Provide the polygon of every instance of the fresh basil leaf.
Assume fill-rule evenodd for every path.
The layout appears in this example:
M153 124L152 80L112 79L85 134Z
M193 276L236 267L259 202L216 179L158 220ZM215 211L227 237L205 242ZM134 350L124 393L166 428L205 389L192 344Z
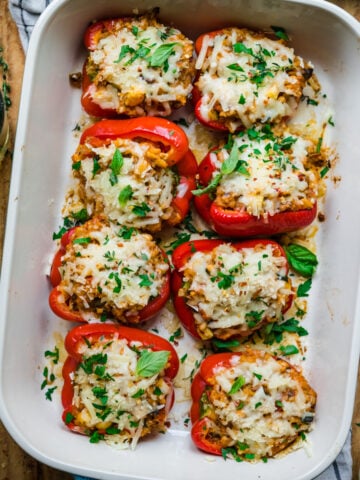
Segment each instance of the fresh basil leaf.
M150 59L150 66L153 67L162 67L174 51L175 47L179 43L169 43L167 44L163 44L158 47L151 56Z
M136 366L136 375L147 378L152 376L160 372L166 365L168 361L170 353L169 351L155 351L143 350L140 355L139 359Z
M226 175L230 174L235 171L236 168L239 160L238 149L238 145L234 142L231 149L229 157L222 163L221 168L221 173L225 175Z
M192 191L193 195L197 196L210 193L211 192L217 187L221 180L223 175L220 173L216 175L215 176L207 186L201 189L197 189Z
M296 272L305 277L311 277L315 273L318 262L316 255L309 250L305 247L298 244L290 244L284 247L284 248L288 261L290 265Z

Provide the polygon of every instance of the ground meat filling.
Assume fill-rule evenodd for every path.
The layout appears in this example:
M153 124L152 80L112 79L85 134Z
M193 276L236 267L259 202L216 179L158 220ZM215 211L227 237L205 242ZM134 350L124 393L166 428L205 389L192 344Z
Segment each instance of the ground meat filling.
M183 286L179 291L179 295L184 297L187 304L193 311L197 331L202 339L208 339L214 337L225 339L235 335L247 336L266 323L278 321L292 294L289 282L286 276L286 259L278 255L271 245L258 245L254 248L246 248L239 250L228 244L222 244L210 252L195 252L182 268L183 280Z
M226 28L219 31L218 35L204 37L196 65L200 75L195 85L199 90L202 98L201 109L201 115L205 120L219 122L232 131L244 126L248 128L255 123L277 122L290 117L294 114L307 81L312 74L312 67L295 54L293 49L287 46L283 40L270 38L264 34L238 28Z
M96 217L76 229L62 257L62 264L59 270L62 278L58 287L70 309L81 313L83 317L89 321L112 319L125 323L137 323L139 319L139 312L153 299L159 296L167 279L169 265L165 260L162 252L150 235L138 233L132 229L111 224L104 220Z
M94 102L104 109L114 109L117 113L132 117L146 115L169 116L174 109L184 106L192 89L192 82L194 75L193 42L186 37L177 29L163 25L151 16L141 16L132 18L125 18L112 22L110 30L106 29L100 32L96 40L96 45L90 50L86 65L86 70L93 84L89 92Z
M305 432L309 432L314 417L316 394L301 373L284 360L274 357L267 353L248 349L239 356L233 356L231 367L218 367L211 384L202 396L202 410L209 419L209 437L212 442L220 444L231 455L242 460L260 460L275 456L305 436Z

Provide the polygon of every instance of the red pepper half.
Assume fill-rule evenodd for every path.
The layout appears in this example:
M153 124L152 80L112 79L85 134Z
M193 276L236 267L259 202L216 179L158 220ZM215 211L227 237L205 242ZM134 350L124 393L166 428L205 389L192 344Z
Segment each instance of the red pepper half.
M197 175L198 165L195 157L189 148L188 140L186 135L182 129L174 123L165 119L153 117L142 117L126 120L103 120L96 123L84 131L79 142L82 144L89 142L94 145L99 146L117 138L136 139L142 139L161 146L161 150L166 153L166 158L167 166L172 168L179 177L179 183L177 187L176 193L172 200L171 205L173 212L169 219L165 221L171 225L175 225L181 222L187 214L190 208L190 203L193 196L192 192L196 185L195 176Z
M311 208L292 211L285 211L265 216L255 216L250 214L245 211L226 209L216 204L210 193L204 193L194 197L194 204L200 216L220 235L230 237L270 236L300 229L311 224L316 217L317 211L317 203L315 202ZM199 166L199 176L200 184L205 187L208 185L212 178L215 168L211 160L212 152L209 152L201 162Z
M178 316L185 329L195 338L200 339L201 337L198 331L194 315L194 310L187 305L185 297L179 295L179 291L183 285L183 275L181 270L194 253L198 252L202 252L206 253L210 252L220 245L226 243L230 243L225 240L196 240L184 243L178 246L174 251L172 255L172 262L174 266L174 270L171 277L171 288L173 295L173 303ZM284 249L277 242L266 239L254 239L235 243L231 242L232 247L239 251L245 248L253 248L259 245L272 245L277 255L283 257L286 262L286 276L288 273L289 268ZM286 303L281 312L284 313L291 307L293 296L289 295Z
M87 323L87 321L80 312L72 310L62 292L58 287L61 281L61 275L59 269L62 262L62 257L66 251L66 247L71 241L76 231L76 227L64 233L61 239L60 247L54 256L50 272L50 284L54 287L51 291L49 297L49 305L51 309L56 315L65 320L74 322ZM168 272L165 277L164 283L158 296L152 299L147 305L137 312L135 316L137 322L143 322L149 319L155 315L164 307L170 296L170 272ZM167 258L166 253L164 251L163 254L164 258Z
M172 166L178 162L187 154L189 147L188 139L184 131L176 124L166 119L155 117L138 117L138 118L122 120L102 120L92 125L83 132L80 139L80 143L84 144L91 136L101 140L121 138L134 139L138 138L150 141L161 145L162 150L167 153L167 166Z
M231 393L225 393L222 388L213 390L219 370L233 370L235 365L239 365L243 362L248 365L252 376L256 370L257 366L264 364L269 366L278 364L282 370L298 387L292 394L296 395L299 391L301 397L305 397L308 407L308 417L300 407L298 412L289 414L287 418L282 411L282 402L275 399L284 397L284 401L288 401L286 394L286 388L279 387L278 393L273 392L273 401L293 430L290 434L285 434L275 440L271 433L266 439L266 432L263 436L263 441L269 444L264 457L272 457L289 446L304 432L308 431L314 414L316 403L316 393L311 387L298 369L283 359L262 351L248 348L244 351L232 353L228 352L209 355L202 362L199 369L192 382L191 391L192 403L190 411L192 426L191 437L197 448L210 454L227 456L228 453L232 454L238 461L265 458L257 452L257 445L249 445L245 443L238 445L230 434L227 439L226 424L232 423L229 419L225 425L222 419L216 419L216 413L213 409L215 398L221 398L221 402L226 402L225 395L231 403ZM244 377L240 377L248 393L245 393L244 406L236 405L241 411L257 390L251 380L247 382ZM252 428L256 429L257 417L253 421L253 426L249 427L246 417L239 412L239 420L243 417L245 421L244 429ZM258 375L258 380L264 382L264 388L268 385L269 377L265 373L265 377ZM274 427L275 437L278 432ZM257 406L261 408L261 401ZM265 411L264 418L268 415Z
M84 109L88 114L96 117L111 118L117 117L118 115L115 109L109 109L103 108L95 102L93 100L92 95L93 83L87 72L87 62L85 62L82 73L82 90L81 103ZM84 36L84 46L90 51L94 50L98 42L98 38L103 32L114 31L117 20L115 19L105 19L92 23L86 30Z
M196 85L196 78L192 92L192 103L193 101L195 115L199 122L205 126L214 130L227 132L228 130L225 124L219 121L215 120L211 120L203 116L202 111L202 95L200 91ZM212 38L222 33L222 29L210 32L201 35L196 39L195 44L195 49L197 56L201 50L203 42L205 37L209 37Z
M81 102L84 109L89 115L104 118L118 118L135 117L139 115L146 115L169 116L173 111L185 105L194 75L193 42L176 29L172 29L158 22L154 15L150 13L143 16L123 17L101 20L91 24L87 28L84 35L84 44L89 54L86 58L83 69L82 78L82 91ZM185 87L176 94L170 95L170 100L156 101L156 88L152 92L150 79L146 86L145 80L140 80L145 70L150 69L149 78L157 77L159 66L163 72L163 76L170 69L174 74L173 85L179 88L179 83ZM103 71L98 72L99 64L90 54L97 50L99 42L105 38L113 39L118 45L120 56L115 61L110 53L101 52L106 55L107 70L113 64L113 76ZM141 63L138 67L138 79L133 82L131 89L120 80L116 81L117 77L126 75L126 71L138 58ZM99 105L99 90L107 90L108 85L118 97L119 105L113 104L104 98L104 106ZM170 51L166 54L167 49L182 45L183 52L177 62L170 62L170 68L166 60ZM156 29L159 33L159 44L156 40L147 43L145 39L147 28ZM126 34L130 30L134 35L133 41L129 40ZM130 58L122 60L129 53ZM168 75L165 81L169 81ZM145 42L142 41L140 33Z
M175 377L179 368L179 360L176 352L172 345L165 339L152 333L138 329L111 324L90 324L78 326L69 331L65 339L65 346L68 356L64 363L62 371L64 382L62 392L62 404L64 409L62 417L68 428L79 433L87 434L88 433L83 426L75 424L75 419L73 401L74 394L73 379L74 372L78 369L83 359L81 351L85 344L88 347L100 339L102 340L111 341L115 335L120 339L125 339L127 343L136 342L140 343L139 349L145 348L155 352L158 351L165 351L169 352L168 362L164 374L164 379L171 387L171 382ZM174 402L174 392L172 387L166 407L167 414Z
M215 375L214 371L218 366L231 367L230 360L234 355L241 355L234 353L221 353L210 355L203 360L198 371L193 380L191 387L191 392L192 402L190 411L190 415L192 426L191 436L194 443L199 449L211 454L222 455L222 445L217 441L212 439L210 434L211 424L210 420L202 410L202 406L201 397L205 394L207 387L211 386L212 379Z

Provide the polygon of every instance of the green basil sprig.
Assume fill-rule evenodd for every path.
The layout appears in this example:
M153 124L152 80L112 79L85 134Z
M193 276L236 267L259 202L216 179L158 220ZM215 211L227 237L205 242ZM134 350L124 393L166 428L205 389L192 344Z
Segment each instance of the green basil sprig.
M152 376L160 372L167 364L170 353L169 351L155 351L143 350L140 355L139 359L136 366L136 375L147 378Z
M305 247L298 244L290 244L284 247L284 248L288 261L290 265L296 272L305 277L312 277L316 270L318 263L317 256Z

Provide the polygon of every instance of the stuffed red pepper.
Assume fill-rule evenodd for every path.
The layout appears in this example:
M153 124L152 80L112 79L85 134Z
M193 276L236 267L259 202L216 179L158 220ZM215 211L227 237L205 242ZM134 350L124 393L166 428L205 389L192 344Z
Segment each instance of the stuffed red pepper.
M49 303L54 313L65 320L80 322L111 319L119 322L132 324L144 321L156 314L165 304L170 294L170 271L167 257L150 235L110 223L106 218L96 217L81 225L64 234L60 247L54 258L49 279L54 287L50 294Z
M191 435L196 446L207 453L232 457L239 461L264 461L300 443L306 432L310 431L314 416L316 401L316 394L302 374L286 361L259 350L248 349L237 353L226 353L211 355L203 361L193 381L191 391L192 395L191 420L193 425Z
M295 54L293 49L286 45L284 39L272 38L261 32L254 32L244 28L230 27L200 35L195 44L195 48L198 55L196 65L198 74L193 93L195 105L195 113L199 121L209 127L219 130L234 131L257 123L278 122L288 118L294 114L307 81L312 76L312 66Z
M78 208L79 203L84 206L89 216L101 214L123 225L132 226L145 231L159 231L164 224L175 225L181 222L189 211L198 166L195 158L188 148L188 140L182 129L168 120L150 117L126 120L104 120L96 123L83 132L79 145L73 157L73 173L78 182L77 193L74 197L74 207Z
M68 355L63 367L64 386L62 390L63 420L71 431L90 436L90 442L95 443L101 440L120 448L134 448L140 439L151 434L165 433L167 417L174 400L174 390L171 382L178 372L179 363L177 355L171 344L164 339L154 334L137 329L107 324L94 324L75 327L66 335L65 344Z
M292 134L285 128L272 129L269 125L251 128L230 137L226 143L209 152L199 165L200 188L192 192L196 195L195 205L199 213L219 235L235 237L278 234L299 229L309 225L316 217L317 207L318 187L320 176L311 159L317 148L312 142Z
M282 247L276 242L263 239L234 243L217 240L196 240L182 244L173 251L172 260L175 268L172 277L172 286L174 306L182 324L195 337L205 340L215 338L225 339L235 336L247 336L265 324L278 321L291 304L293 295L288 274L288 263Z
M91 24L85 32L84 41L88 53L83 70L82 93L82 104L85 111L92 116L107 118L117 116L137 117L146 115L157 116L168 116L176 109L185 105L192 88L192 82L194 77L193 42L175 28L162 24L152 15L147 15L100 20Z

